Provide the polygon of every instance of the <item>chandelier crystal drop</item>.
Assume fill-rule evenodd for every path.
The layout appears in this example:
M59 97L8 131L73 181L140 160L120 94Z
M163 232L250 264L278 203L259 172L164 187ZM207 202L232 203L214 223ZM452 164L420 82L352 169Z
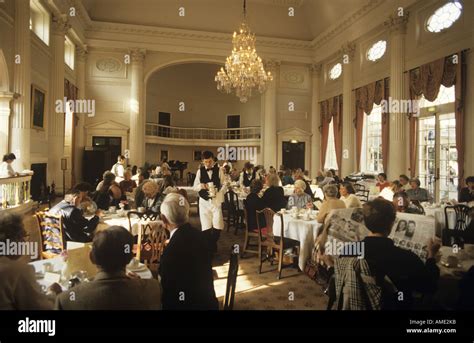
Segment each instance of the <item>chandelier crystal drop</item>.
M217 73L215 80L217 83L217 89L230 94L234 88L236 94L242 103L246 103L252 95L252 89L257 88L260 93L264 92L269 82L273 80L271 73L265 71L262 60L256 52L255 45L256 40L255 35L251 33L245 19L246 12L245 1L244 2L244 19L238 32L234 32L232 41L233 45L233 49L231 55L227 57L225 64Z

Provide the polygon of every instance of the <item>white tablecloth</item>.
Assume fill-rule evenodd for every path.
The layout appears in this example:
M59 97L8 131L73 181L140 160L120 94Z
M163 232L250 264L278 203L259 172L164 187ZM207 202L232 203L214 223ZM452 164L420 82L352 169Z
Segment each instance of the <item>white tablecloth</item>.
M300 241L300 252L298 265L302 271L304 269L307 259L311 257L312 250L316 239L318 230L323 224L319 223L315 220L306 221L301 219L293 219L290 214L283 214L284 226L284 237L294 239ZM275 215L273 229L274 235L278 236L281 235L281 221L279 216Z
M35 272L39 272L44 273L44 266L47 262L52 264L52 272L59 273L62 271L65 263L61 256L50 259L45 259L32 262L30 264L35 268ZM151 279L152 275L151 271L147 268L142 271L135 272L140 278L145 279ZM40 286L45 290L52 284L43 278L40 278L36 280ZM61 285L62 288L65 289L67 288L67 279Z
M424 209L427 216L430 216L435 218L435 231L438 236L440 236L442 232L442 231L446 226L444 207L426 207L425 205ZM452 229L454 228L456 221L456 215L454 211L455 210L450 209L447 214L448 214L449 227Z

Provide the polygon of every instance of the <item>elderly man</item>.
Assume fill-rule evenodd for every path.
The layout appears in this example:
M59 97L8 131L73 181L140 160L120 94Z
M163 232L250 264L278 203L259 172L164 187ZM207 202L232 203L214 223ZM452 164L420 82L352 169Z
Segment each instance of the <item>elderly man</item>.
M98 267L99 271L93 281L80 284L70 290L59 295L56 302L56 308L63 310L161 310L161 290L159 282L154 279L143 280L133 275L126 275L126 266L133 257L132 249L134 242L133 237L125 228L118 226L113 226L98 232L94 239L90 256L92 262Z
M91 242L93 233L97 226L99 221L99 217L101 214L101 209L97 210L95 216L90 219L85 218L82 211L79 207L84 198L87 196L87 191L76 188L71 190L66 194L64 199L52 208L49 212L52 214L61 215L63 218L63 227L67 241L84 242Z
M429 194L428 190L420 187L421 183L419 179L411 179L410 182L411 189L410 189L406 191L408 198L412 201L416 200L420 202L429 201L431 202L433 199L431 195Z
M161 258L159 272L161 279L163 294L162 302L164 310L219 310L213 283L213 276L210 256L207 250L207 244L200 232L189 225L189 204L183 196L177 193L169 193L161 205L161 218L166 228L170 233L170 240Z

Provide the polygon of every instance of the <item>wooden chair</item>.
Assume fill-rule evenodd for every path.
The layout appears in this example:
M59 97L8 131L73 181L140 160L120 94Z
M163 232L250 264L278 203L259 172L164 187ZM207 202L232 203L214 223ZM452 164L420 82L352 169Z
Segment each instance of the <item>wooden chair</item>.
M288 267L293 267L294 263L283 265L283 257L285 250L290 249L295 250L299 250L300 242L295 240L284 237L284 224L283 215L280 213L277 214L270 208L266 208L260 211L256 210L257 217L263 215L265 219L266 226L266 230L260 226L260 222L258 219L257 221L259 237L259 273L262 273L262 266L263 262L269 260L272 266L273 265L274 253L278 253L278 279L281 278L282 269ZM273 220L275 214L281 219L281 236L274 236L273 231ZM266 248L266 256L262 260L262 249ZM299 252L295 255L295 256L299 256Z
M224 301L223 310L232 310L234 304L235 292L237 279L239 266L239 255L235 251L234 247L232 247L231 250L230 260L228 274L227 278L226 291Z
M228 190L225 194L224 200L225 206L227 210L227 232L229 232L230 227L233 226L235 230L233 234L237 234L238 229L244 228L243 219L244 221L244 213L242 208L241 210L239 201L238 196L234 191Z
M245 254L245 253L249 252L250 253L259 254L258 250L254 250L248 249L249 246L253 246L258 247L258 243L259 235L258 231L250 231L248 227L248 213L246 207L247 209L247 201L245 200L243 201L244 205L244 210L245 234L244 245L243 249L241 253L241 258L244 258ZM255 245L250 243L251 238L255 238L257 240L257 244Z
M39 231L41 242L41 253L40 255L42 259L48 259L56 257L62 253L65 249L66 244L66 240L65 235L63 229L63 221L61 215L55 215L51 214L46 211L36 212L35 216L39 225Z
M366 189L365 185L360 184L356 183L354 183L353 186L356 193L360 191L365 191Z
M132 224L131 219L134 215L139 218L139 226L137 244L134 248L137 260L145 262L144 263L148 266L153 263L159 264L159 262L168 238L167 233L165 228L160 226L157 222L159 215L159 213L151 211L141 212L133 211L129 211L127 215L129 223L129 231L132 232ZM146 252L146 256L142 255Z
M451 246L454 244L472 243L474 243L470 241L466 241L466 238L464 234L466 229L470 213L473 209L465 205L460 204L452 206L446 206L444 210L445 220L445 228L443 229L442 236L443 244ZM455 222L454 227L450 227L448 212L452 210L455 212Z
M356 191L356 194L355 194L359 199L360 201L364 202L368 202L369 200L369 198L370 190L366 190L365 188L362 190Z
M187 185L189 186L193 186L196 175L195 173L188 172L187 175Z

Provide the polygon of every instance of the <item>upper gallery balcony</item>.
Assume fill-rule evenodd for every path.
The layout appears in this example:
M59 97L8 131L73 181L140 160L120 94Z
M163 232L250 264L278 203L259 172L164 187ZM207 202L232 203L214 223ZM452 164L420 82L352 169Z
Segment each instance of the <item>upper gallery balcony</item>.
M261 127L253 127L216 129L216 128L177 127L162 125L154 123L146 123L146 143L182 145L185 146L191 145L220 146L227 144L237 144L241 146L253 146L260 145L261 131Z

